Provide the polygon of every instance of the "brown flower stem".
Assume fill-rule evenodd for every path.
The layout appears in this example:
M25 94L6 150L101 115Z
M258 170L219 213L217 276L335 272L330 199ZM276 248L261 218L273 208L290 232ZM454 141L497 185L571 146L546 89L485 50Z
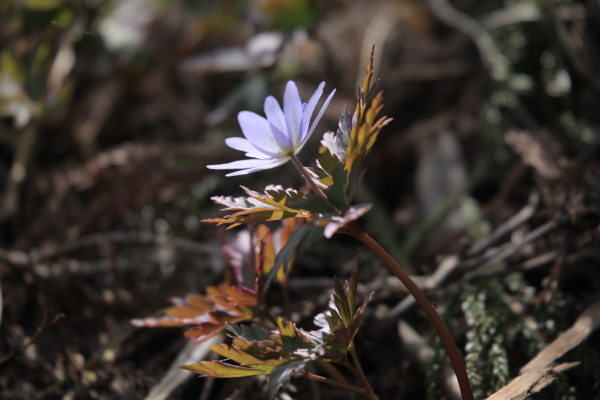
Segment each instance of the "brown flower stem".
M302 165L295 154L291 154L290 158L293 164L302 176L311 187L314 193L324 198L327 198L321 188L317 186L313 179L308 173Z
M355 350L354 344L353 343L349 350L349 351L353 358L354 366L348 362L347 358L341 364L343 365L357 378L363 387L364 391L364 395L370 400L378 400L378 398L373 391L361 367L357 356Z
M308 372L304 372L301 376L302 377L323 383L324 383L351 391L357 393L361 394L365 394L365 390L359 387L349 384L328 378L318 375L313 374Z
M360 240L372 250L400 280L415 299L430 321L441 340L446 350L457 378L461 392L462 400L472 400L474 399L468 375L461 355L448 329L430 301L410 277L396 261L372 238L365 232L354 222L345 227L344 232Z

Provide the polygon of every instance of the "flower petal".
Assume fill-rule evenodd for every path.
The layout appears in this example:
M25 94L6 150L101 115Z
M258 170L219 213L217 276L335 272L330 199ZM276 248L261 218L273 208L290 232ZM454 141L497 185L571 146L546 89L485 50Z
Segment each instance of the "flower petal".
M236 169L255 168L268 165L280 160L279 157L275 159L271 158L269 159L253 159L234 161L229 163L214 165L207 165L207 168L215 170L230 169Z
M266 163L262 165L251 168L245 169L227 174L224 176L228 177L241 175L245 175L251 173L260 171L277 167L289 161L289 157L285 157L278 159L271 159L271 163Z
M283 107L288 129L288 136L291 140L294 148L299 144L300 138L300 128L302 117L302 113L303 109L301 100L296 85L293 81L289 81L286 86L286 89L284 95L284 102Z
M276 141L278 145L280 150L279 155L285 154L286 153L293 149L292 143L290 139L282 132L273 123L269 122L270 126L273 136Z
M301 124L300 137L300 141L302 142L307 133L311 118L315 108L319 100L322 95L324 86L325 86L325 82L321 82L317 88L304 109Z
M268 121L274 125L283 133L287 136L288 130L285 116L278 102L272 95L266 98L264 105L264 110Z
M238 121L244 135L255 148L266 155L274 158L278 156L280 149L274 138L268 121L264 118L252 112L247 111L243 111L238 114Z
M254 158L264 159L267 158L271 158L271 156L264 154L250 143L247 139L238 137L226 138L225 142L228 146L236 150L246 152L246 156Z
M302 148L308 139L309 139L328 106L332 98L336 91L336 89L334 89L330 94L324 103L319 113L315 119L312 123L301 143L296 151L297 153Z

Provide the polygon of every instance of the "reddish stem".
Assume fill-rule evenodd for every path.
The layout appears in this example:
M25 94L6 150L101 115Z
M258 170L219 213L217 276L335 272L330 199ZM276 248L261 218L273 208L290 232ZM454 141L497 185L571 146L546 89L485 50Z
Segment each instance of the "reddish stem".
M461 355L448 329L427 297L397 262L372 238L355 223L351 223L345 227L344 232L360 240L374 252L398 278L405 286L429 319L441 340L446 350L457 378L461 392L462 400L474 400L474 398L466 369Z
M301 376L302 377L327 384L341 388L357 393L365 395L365 390L361 388L342 382L328 378L318 375L313 374L308 372L304 372Z

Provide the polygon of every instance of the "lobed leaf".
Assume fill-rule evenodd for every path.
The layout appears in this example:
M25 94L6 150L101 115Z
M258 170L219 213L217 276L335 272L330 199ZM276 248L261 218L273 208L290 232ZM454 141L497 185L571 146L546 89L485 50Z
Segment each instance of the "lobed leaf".
M372 208L372 204L360 204L349 207L346 211L343 216L328 216L329 220L324 230L324 236L327 238L331 238L335 233L341 229L346 225L351 222L356 220L364 215Z
M206 287L207 295L189 294L184 298L177 298L171 299L175 306L165 310L165 315L154 318L136 319L131 321L133 325L140 327L170 327L196 325L185 332L185 336L196 341L203 341L221 332L225 327L225 323L238 322L250 319L255 316L254 307L258 305L258 297L256 292L243 286L220 285L215 287Z
M198 374L205 377L224 378L235 378L258 375L267 374L271 371L270 370L244 367L230 364L220 361L203 361L199 363L180 366L179 368Z
M277 254L273 267L266 276L265 283L267 287L278 272L280 267L284 265L288 265L290 261L296 254L304 251L323 236L324 227L309 222L302 225L293 231L286 243Z
M261 277L268 275L275 265L277 255L282 248L286 245L295 231L297 229L304 224L305 218L290 218L282 221L282 227L273 233L266 225L259 225L255 232L255 263L260 272ZM294 254L293 252L287 261L283 264L283 268L278 268L275 278L280 282L284 282L291 269L294 259Z
M282 389L286 390L292 377L297 377L305 372L308 361L309 360L301 359L299 360L294 360L288 361L279 365L272 370L269 376L268 391L269 400L275 399L278 391Z
M364 174L362 162L371 150L382 128L392 120L385 117L377 118L383 106L383 92L377 92L371 84L373 72L373 50L362 87L358 89L358 99L355 111L351 119L346 108L342 112L336 133L328 132L324 135L319 152L318 166L320 170L320 182L329 188L325 191L330 201L342 212L346 212Z
M227 206L223 211L238 210L234 213L221 218L203 220L203 222L210 222L219 224L229 224L227 230L241 224L272 221L295 217L311 219L319 216L324 213L336 210L327 200L315 195L301 193L293 189L285 189L281 186L270 185L265 188L265 195L241 186L250 197L240 197L236 198L221 196L212 197L213 202Z

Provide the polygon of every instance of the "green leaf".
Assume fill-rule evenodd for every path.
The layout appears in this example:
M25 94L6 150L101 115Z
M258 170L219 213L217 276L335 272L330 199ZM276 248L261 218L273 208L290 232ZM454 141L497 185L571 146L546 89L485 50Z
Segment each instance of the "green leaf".
M344 169L344 164L339 163L333 170L332 175L333 183L324 191L329 200L341 211L345 211L348 207L349 203L349 199L347 194L348 182L346 173Z
M269 376L268 391L269 400L274 400L280 388L286 390L292 377L297 377L305 371L308 360L303 359L299 360L294 360L283 363L273 369Z
M334 293L333 295L334 303L341 318L345 326L349 325L353 316L352 315L349 308L347 296L342 283L336 276L334 282Z
M373 296L372 292L357 309L356 304L356 294L358 283L359 259L351 275L350 280L343 284L336 278L334 281L334 292L327 311L315 317L314 323L321 328L323 335L323 339L325 343L323 347L327 349L327 356L333 359L337 356L341 356L347 352L359 329L366 306Z
M349 305L351 313L354 314L356 313L356 297L358 285L358 277L360 269L360 265L361 257L359 252L356 264L351 273L350 281L348 283L348 287L346 291Z
M276 256L273 268L268 273L265 280L265 286L268 286L280 267L288 263L288 262L296 253L301 253L311 246L323 236L324 227L315 225L309 221L309 222L301 226L294 231L286 243Z

